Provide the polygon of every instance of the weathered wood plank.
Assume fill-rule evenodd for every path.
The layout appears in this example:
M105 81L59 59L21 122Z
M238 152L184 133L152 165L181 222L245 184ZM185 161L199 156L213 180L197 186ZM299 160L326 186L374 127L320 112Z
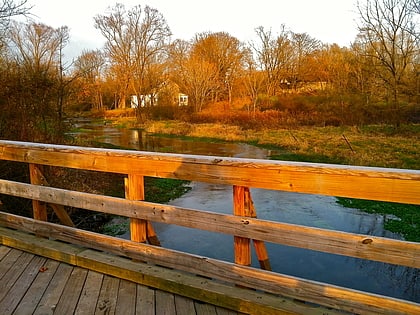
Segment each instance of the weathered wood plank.
M36 199L32 200L33 211L33 215L34 219L45 221L47 221L47 208L45 202L40 201ZM40 185L42 184L42 180L41 180L43 165L39 165L30 163L29 165L30 183L36 185Z
M213 305L206 304L197 302L195 303L195 307L197 315L217 315L216 307Z
M89 271L87 275L85 283L82 291L74 314L77 315L90 315L95 313L96 306L99 295L101 288L104 275L100 273L93 271Z
M115 314L116 307L117 303L118 290L120 283L120 279L113 277L109 276L105 276L103 280L101 289L97 303L95 314L105 314L110 315Z
M77 244L86 244L119 255L123 255L141 261L146 261L169 267L226 281L243 286L261 290L323 305L327 307L336 307L340 304L340 309L348 311L359 311L364 313L387 312L392 309L394 314L419 310L419 304L370 294L354 290L339 287L251 268L204 257L179 252L135 242L115 238L81 230L74 231L72 227L60 226L46 222L36 221L32 225L48 227L46 231L47 235L66 241L70 241ZM86 251L77 255L77 265L88 268L93 268L91 259L86 260ZM50 234L53 229L60 232ZM124 276L118 273L119 278ZM41 233L39 228L37 233Z
M170 292L217 305L222 307L247 313L260 314L284 314L307 313L322 314L325 308L318 309L314 312L311 306L293 302L285 298L279 298L259 292L236 288L198 277L192 276L172 270L146 264L136 263L126 259L107 255L94 251L84 251L74 260L79 266L132 281L159 289L166 290ZM69 273L73 269L65 264L61 264L59 268L70 268L66 275L66 269L57 271L41 301L36 314L47 314L52 313L61 295L63 288ZM28 241L27 235L21 232L11 231L14 237L18 239L18 243ZM57 242L43 239L42 247L53 248ZM7 235L9 231L2 228L1 233ZM336 314L336 311L329 310L328 314ZM33 252L37 252L37 246L33 245ZM150 247L146 245L136 243L134 244ZM75 247L69 244L63 244L70 247ZM68 248L65 252L71 252ZM60 248L64 245L60 243ZM56 260L60 260L59 255ZM18 238L20 233L22 237ZM39 250L43 252L44 248Z
M116 309L115 314L135 314L136 310L136 304L137 284L126 280L121 280L120 283L117 300Z
M72 247L62 243L56 243L53 247L49 246L50 241L42 238L34 238L33 235L22 234L17 231L10 230L6 230L0 226L0 232L3 235L2 242L3 245L26 251L24 252L35 253L42 256L75 265L76 261L77 253L84 250L84 248ZM30 224L28 220L24 225L29 224L26 228L33 229L29 226L36 222L42 222L40 221L34 221ZM48 222L43 222L48 224Z
M31 182L33 184L44 186L50 186L49 182L48 182L43 173L42 165L36 165L30 164L30 168ZM69 226L75 226L71 219L67 212L64 208L64 206L50 203L49 205L53 210L62 224ZM43 213L42 216L46 215L42 219L43 221L47 221L46 214L46 210L45 205L37 204L35 206L38 210L41 205L43 207L42 210ZM35 220L38 218L34 216Z
M2 277L1 282L1 286L2 290L0 290L0 301L6 296L17 280L21 275L34 257L34 255L25 252L20 255L16 261L14 261L12 266L8 269L6 274Z
M20 301L26 293L28 289L38 274L41 267L46 262L45 258L36 255L26 267L23 272L10 289L7 294L3 299L0 299L0 314L6 315L8 314L12 314L15 309L18 305Z
M174 296L175 300L175 306L178 314L194 314L196 313L194 303L194 301L192 300L179 295L176 295Z
M137 287L136 315L155 315L155 290L146 286L138 284Z
M384 238L302 226L291 224L268 221L250 218L246 219L229 215L220 214L138 201L131 201L123 199L69 191L19 183L9 184L0 179L0 193L7 193L32 199L43 199L47 196L55 196L53 199L57 202L62 202L70 206L120 215L139 218L147 220L172 224L228 234L285 245L372 260L411 267L420 268L420 244ZM0 220L6 217L0 213ZM26 228L18 225L13 228ZM21 219L13 218L17 222Z
M36 308L49 284L54 275L57 270L60 263L54 260L48 259L44 266L43 265L43 270L39 272L36 278L18 305L14 312L16 314L33 314Z
M0 257L0 261L9 253L11 249L8 247L2 246L0 245ZM0 238L0 244L1 244L2 243ZM0 278L1 280L1 275Z
M0 279L1 281L5 274L6 275L9 269L13 266L14 266L17 260L22 254L22 252L17 250L11 249L5 256L1 261L0 268Z
M176 315L175 301L174 294L158 290L155 294L157 295L155 296L156 302L156 314L161 314Z
M63 263L59 265L59 266L53 278L49 284L42 297L33 315L40 315L53 314L59 301L68 279L73 270L72 266Z
M54 311L55 314L73 314L76 308L81 292L83 288L88 271L86 269L78 268L74 268L67 281L61 296L58 302Z
M240 314L236 312L226 309L218 307L216 307L216 311L217 315L246 315L242 313Z
M49 165L125 174L136 173L145 176L168 177L223 184L298 192L376 200L420 204L420 171L414 170L408 170L335 165L296 162L274 161L187 155L134 151L115 150L29 143L0 140L0 159L31 163L40 163Z

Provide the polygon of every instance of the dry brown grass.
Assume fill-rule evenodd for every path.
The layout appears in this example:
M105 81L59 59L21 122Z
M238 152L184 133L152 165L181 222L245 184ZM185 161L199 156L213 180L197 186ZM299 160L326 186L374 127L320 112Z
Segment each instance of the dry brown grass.
M236 141L249 142L266 146L275 146L283 149L299 159L318 161L331 161L335 163L340 163L356 165L420 169L420 142L419 125L411 130L402 130L391 133L387 130L387 126L380 126L362 129L354 127L312 127L284 128L257 130L244 130L237 126L218 124L190 124L183 122L169 121L148 122L144 127L149 132L155 133L188 136L202 138L212 138L230 141Z

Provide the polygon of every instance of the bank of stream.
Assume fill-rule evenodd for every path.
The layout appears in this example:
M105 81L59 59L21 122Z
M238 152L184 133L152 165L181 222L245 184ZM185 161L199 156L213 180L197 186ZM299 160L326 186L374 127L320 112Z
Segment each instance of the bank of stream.
M399 298L420 302L420 284L417 280L420 274L419 270L415 269L296 248L267 243L267 248L273 270L277 272ZM262 219L357 233L400 239L400 235L384 230L385 215L365 213L357 209L347 208L337 203L337 198L331 197L255 189L251 190L258 217ZM279 153L274 150L265 149L242 143L222 142L209 142L151 135L141 130L133 129L117 128L102 122L93 123L87 120L82 120L74 123L78 129L72 136L112 146L136 150L175 153L266 159ZM233 240L231 236L169 225L154 223L155 229L163 247L179 250L209 257L233 261ZM232 187L204 183L190 182L188 191L180 197L168 202L173 205L222 213L232 213ZM110 226L110 231L119 231L120 237L129 238L128 225L124 219L113 222L118 228ZM257 260L254 254L253 265L257 266Z

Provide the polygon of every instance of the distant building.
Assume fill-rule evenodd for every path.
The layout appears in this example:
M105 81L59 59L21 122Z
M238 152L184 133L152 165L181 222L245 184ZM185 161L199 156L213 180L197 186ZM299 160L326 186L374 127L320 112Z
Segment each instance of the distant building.
M130 100L130 107L133 108L143 107L149 107L158 105L158 94L151 95L150 93L146 95L131 95ZM164 92L160 94L162 103L162 105L184 106L188 106L188 95L181 93L173 93L168 97Z
M148 94L146 95L140 95L140 107L145 107L156 106L158 102L158 97L155 93L155 95ZM138 108L139 104L138 96L136 95L131 95L131 100L130 107L133 108Z
M178 106L187 106L188 104L188 95L182 93L178 93Z

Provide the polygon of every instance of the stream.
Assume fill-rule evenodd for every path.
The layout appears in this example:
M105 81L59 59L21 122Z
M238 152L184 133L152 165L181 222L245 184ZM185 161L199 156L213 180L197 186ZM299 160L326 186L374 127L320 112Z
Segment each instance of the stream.
M273 271L285 274L407 300L420 302L420 270L411 268L382 263L268 243L266 243L268 253ZM362 234L401 239L400 235L392 233L384 229L384 215L368 214L356 209L346 208L338 204L334 197L257 189L250 189L258 217L262 219ZM118 128L82 119L72 123L81 130L70 135L130 149L160 152L262 159L267 159L276 152L241 143L213 143L187 140L171 137L153 136L141 130ZM155 230L163 247L233 262L233 236L158 223L154 223ZM218 185L191 181L191 190L179 198L170 202L171 205L223 213L232 214L232 186ZM258 260L253 252L253 266L258 267ZM128 232L120 237L129 238Z

